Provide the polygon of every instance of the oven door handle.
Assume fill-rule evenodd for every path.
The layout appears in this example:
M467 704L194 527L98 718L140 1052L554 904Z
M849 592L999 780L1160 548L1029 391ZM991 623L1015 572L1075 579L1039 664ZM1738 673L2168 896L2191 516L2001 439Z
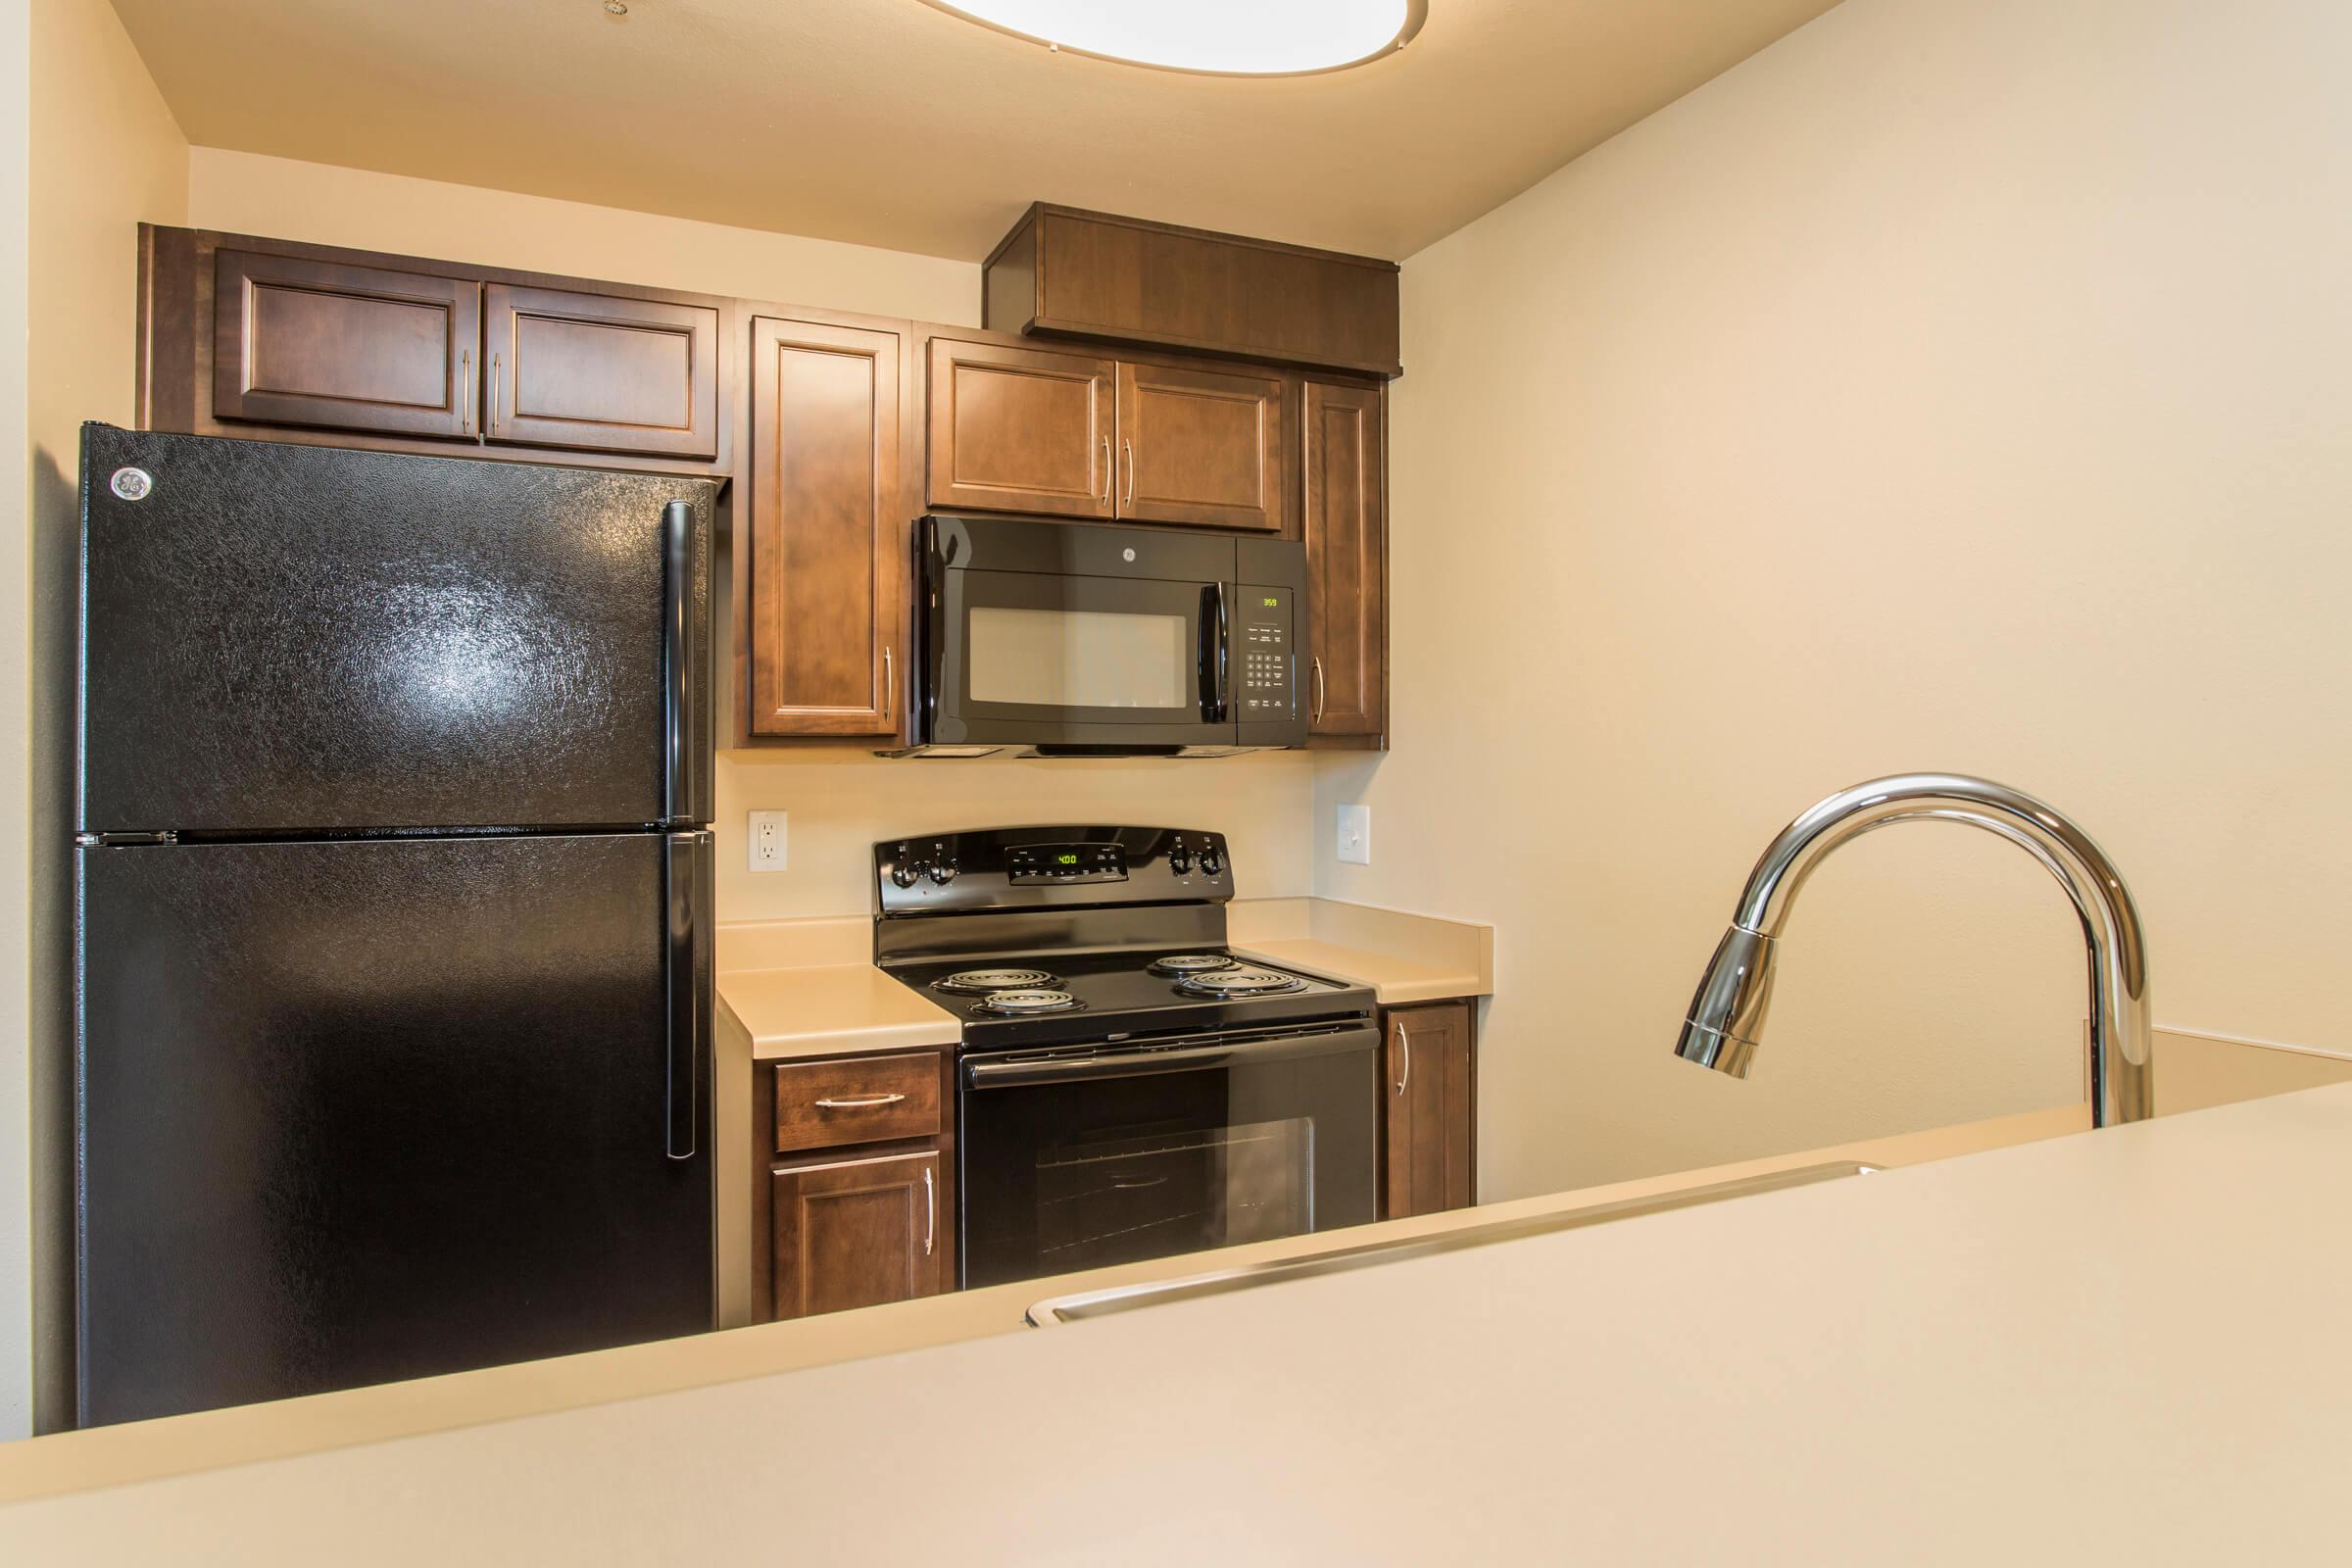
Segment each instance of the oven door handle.
M1113 1049L1088 1055L966 1059L962 1071L964 1088L973 1091L1068 1083L1252 1065L1377 1049L1381 1036L1368 1026L1337 1028L1292 1035L1161 1049Z

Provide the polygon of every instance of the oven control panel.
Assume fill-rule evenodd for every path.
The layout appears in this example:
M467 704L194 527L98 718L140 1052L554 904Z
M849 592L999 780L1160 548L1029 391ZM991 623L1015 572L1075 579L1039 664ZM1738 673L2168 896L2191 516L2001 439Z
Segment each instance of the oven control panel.
M878 912L885 916L1131 904L1221 903L1233 897L1233 876L1224 835L1197 829L1057 825L910 835L873 845Z
M1232 717L1242 722L1285 721L1297 718L1296 653L1293 611L1296 591L1288 586L1239 585L1239 608L1233 645L1235 708Z
M1129 878L1124 846L1114 842L1103 844L1052 844L1011 846L1005 851L1004 863L1008 885L1015 887L1126 882Z

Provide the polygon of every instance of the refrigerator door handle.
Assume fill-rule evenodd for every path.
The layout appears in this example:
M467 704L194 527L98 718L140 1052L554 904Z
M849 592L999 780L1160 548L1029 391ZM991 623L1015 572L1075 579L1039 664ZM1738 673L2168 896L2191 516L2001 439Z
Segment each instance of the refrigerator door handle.
M710 932L707 929L712 869L712 834L706 831L668 835L666 847L664 944L665 982L668 1005L665 1108L666 1153L673 1161L693 1158L697 1152L697 1111L701 1099L700 1064L707 1058L706 1038L711 1011Z
M661 704L663 708L663 731L661 735L661 820L669 827L686 827L711 818L706 786L706 696L694 651L699 647L701 599L693 590L701 536L692 501L672 501L661 509Z

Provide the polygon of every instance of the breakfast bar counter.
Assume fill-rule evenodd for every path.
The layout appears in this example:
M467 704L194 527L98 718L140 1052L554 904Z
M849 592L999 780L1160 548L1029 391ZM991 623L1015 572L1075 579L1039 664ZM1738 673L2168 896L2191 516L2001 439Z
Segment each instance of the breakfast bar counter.
M2352 1443L2352 1359L2342 1354L2339 1308L2352 1295L2352 1224L2328 1196L2352 1182L2352 1085L2306 1093L1106 1319L758 1377L760 1330L703 1342L746 1376L540 1413L24 1501L0 1512L0 1553L15 1561L729 1560L789 1545L795 1561L1025 1560L1982 1562L2325 1560L2340 1545L2339 1457ZM910 1503L894 1463L913 1431L946 1455ZM22 1480L43 1462L39 1441L0 1463Z

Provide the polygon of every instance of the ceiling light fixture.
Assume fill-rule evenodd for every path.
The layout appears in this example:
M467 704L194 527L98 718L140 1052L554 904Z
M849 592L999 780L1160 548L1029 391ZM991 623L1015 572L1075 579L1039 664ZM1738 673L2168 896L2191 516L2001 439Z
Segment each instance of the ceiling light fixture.
M1081 54L1129 64L1198 74L1241 75L1295 75L1334 71L1360 65L1400 48L1422 28L1428 0L924 0L935 8L1059 52Z

